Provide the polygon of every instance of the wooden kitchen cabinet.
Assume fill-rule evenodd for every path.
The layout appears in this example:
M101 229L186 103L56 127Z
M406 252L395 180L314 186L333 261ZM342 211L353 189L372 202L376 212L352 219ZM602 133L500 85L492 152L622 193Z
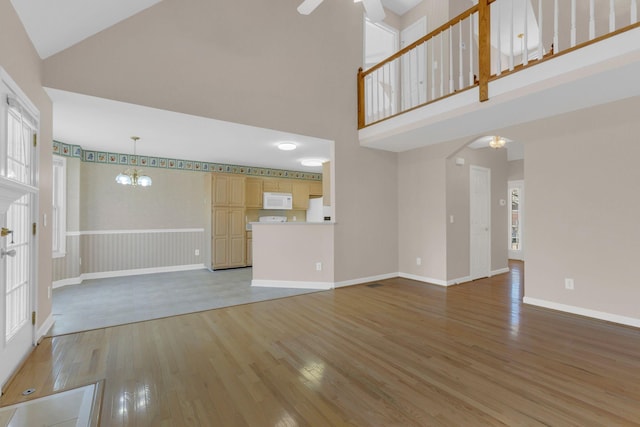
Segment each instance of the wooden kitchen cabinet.
M294 210L307 210L309 202L309 184L305 181L297 180L292 183L292 198L293 196L292 204Z
M267 178L263 180L263 192L273 192L292 193L292 180L288 179L273 179Z
M252 266L252 231L247 231L246 234L246 265L248 266Z
M331 206L331 177L330 173L331 171L330 162L324 162L322 166L323 176L322 184L323 204L325 206Z
M309 196L312 197L319 197L323 196L323 186L322 181L309 181Z
M212 214L213 223L212 226L212 265L214 270L217 269L239 267L246 266L246 260L245 237L244 208L226 207L214 207Z
M213 206L224 206L245 207L245 183L246 177L241 175L222 174L214 173L212 176L212 196Z
M263 180L260 178L246 178L245 185L245 207L252 209L261 209L263 206Z

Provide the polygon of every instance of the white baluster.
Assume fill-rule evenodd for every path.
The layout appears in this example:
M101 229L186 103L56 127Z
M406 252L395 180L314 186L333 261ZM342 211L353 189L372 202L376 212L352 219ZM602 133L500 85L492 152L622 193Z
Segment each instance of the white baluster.
M412 105L414 106L420 104L420 76L420 49L417 45L413 52L413 56L415 60L415 77L413 80L415 85L415 89L413 92L415 95L415 100Z
M591 40L596 37L595 36L595 0L590 0L590 8L589 29L589 40Z
M554 27L553 46L554 54L558 52L559 52L559 33L558 29L559 25L559 15L558 0L554 0Z
M615 2L614 0L610 0L610 4L609 25L609 32L614 32L616 28L615 19Z
M496 56L497 66L497 71L496 73L498 76L501 75L502 69L502 63L501 65L502 58L502 54L501 43L502 45L501 36L501 8L499 3L494 3L491 7L495 7L496 13L496 20L497 42Z
M637 1L635 0L631 0L631 2L630 9L631 7L630 16L630 24L635 24L637 21Z
M529 0L523 0L524 6L524 23L523 40L524 42L522 46L522 61L525 66L528 64L528 8L528 4Z
M435 64L436 60L435 47L435 38L431 38L429 42L431 46L431 59L430 63L431 73L431 100L436 99L436 71Z
M511 9L510 30L509 34L510 46L509 70L513 72L514 66L514 44L515 40L514 27L515 13L514 9L513 2L510 3Z
M382 82L381 87L383 107L383 118L386 118L388 115L388 99L386 87L388 71L388 62L382 69Z
M440 60L439 64L440 70L440 91L439 96L444 96L444 64L443 66L444 60L444 32L439 33L440 41Z
M371 117L373 108L372 101L373 96L372 83L372 76L367 74L366 81L366 123L368 124L372 122Z
M543 40L542 36L543 32L543 13L542 0L538 0L538 55L538 59L542 59L544 55L543 46Z
M454 27L450 26L448 31L449 37L449 80L448 93L452 93L454 89L454 82L453 59L453 28Z
M464 43L463 39L462 30L462 22L461 20L458 24L459 32L459 44L458 48L459 54L459 89L460 89L464 88L463 67L463 53L462 44Z
M376 113L376 120L380 119L381 117L381 107L380 86L380 69L376 69L376 80L375 78L376 85L376 102L377 106Z
M469 18L470 25L469 30L470 37L469 38L469 79L470 85L474 85L474 57L473 53L474 47L474 40L473 36L474 32L474 13Z
M571 41L570 46L573 47L576 45L576 0L571 0Z

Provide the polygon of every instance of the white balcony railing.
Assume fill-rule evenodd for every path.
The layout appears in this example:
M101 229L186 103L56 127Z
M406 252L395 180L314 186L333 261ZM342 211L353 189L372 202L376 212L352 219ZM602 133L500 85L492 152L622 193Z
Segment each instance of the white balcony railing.
M472 87L479 86L480 102L488 99L488 82L502 76L639 26L637 7L638 0L480 0L476 5L380 63L358 74L358 128L362 128L428 104Z

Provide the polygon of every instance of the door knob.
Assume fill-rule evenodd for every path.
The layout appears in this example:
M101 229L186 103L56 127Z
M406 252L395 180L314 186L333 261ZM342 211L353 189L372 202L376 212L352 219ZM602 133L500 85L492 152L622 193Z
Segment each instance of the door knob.
M0 258L4 258L6 256L15 257L16 253L16 250L14 249L8 251L3 248L1 249L0 250Z

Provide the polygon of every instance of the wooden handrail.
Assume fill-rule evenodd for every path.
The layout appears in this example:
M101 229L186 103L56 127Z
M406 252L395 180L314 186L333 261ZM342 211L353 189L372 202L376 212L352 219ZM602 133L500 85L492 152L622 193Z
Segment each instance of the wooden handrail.
M365 71L360 68L357 77L358 101L358 128L361 129L374 123L380 122L477 86L479 90L479 102L489 100L489 82L531 66L635 28L640 28L640 24L632 11L631 24L615 30L610 26L609 33L594 38L592 33L589 41L576 44L569 48L558 50L558 9L555 10L555 26L554 41L551 45L550 51L546 52L539 46L539 57L529 59L527 46L520 55L528 54L522 64L513 65L514 52L512 47L511 52L509 70L501 68L499 56L496 63L492 65L491 17L491 5L498 0L479 0L477 4L444 24ZM448 39L443 35L439 41L440 62L439 67L440 75L435 74L435 67L430 71L431 83L431 97L426 84L420 89L425 91L415 95L416 88L409 85L403 86L403 81L397 86L404 90L409 87L410 94L407 98L391 96L390 82L393 78L399 81L396 67L382 68L431 41L422 54L428 55L429 46L434 45L433 49L437 49L435 37L448 31L451 33ZM468 79L463 77L461 65L458 69L459 84L455 82L453 71L454 67L452 49L456 35L452 33L458 24L458 38L462 46L462 30L467 31L471 40L470 44L477 42L477 57L472 45L469 54L469 67L464 71L469 74ZM448 76L444 76L443 39L448 40ZM365 83L365 78L377 87L370 100L368 99L369 83ZM473 17L477 12L477 34L473 33L474 24ZM463 63L462 51L458 50L459 64ZM493 65L498 69L496 75L491 74ZM436 81L441 85L438 92ZM473 18L465 24L462 21ZM542 15L541 5L538 13ZM404 62L397 67L403 68ZM469 31L464 25L469 24ZM477 65L477 76L474 72ZM421 86L424 81L418 81ZM414 100L418 96L418 103ZM477 40L472 38L477 35Z

